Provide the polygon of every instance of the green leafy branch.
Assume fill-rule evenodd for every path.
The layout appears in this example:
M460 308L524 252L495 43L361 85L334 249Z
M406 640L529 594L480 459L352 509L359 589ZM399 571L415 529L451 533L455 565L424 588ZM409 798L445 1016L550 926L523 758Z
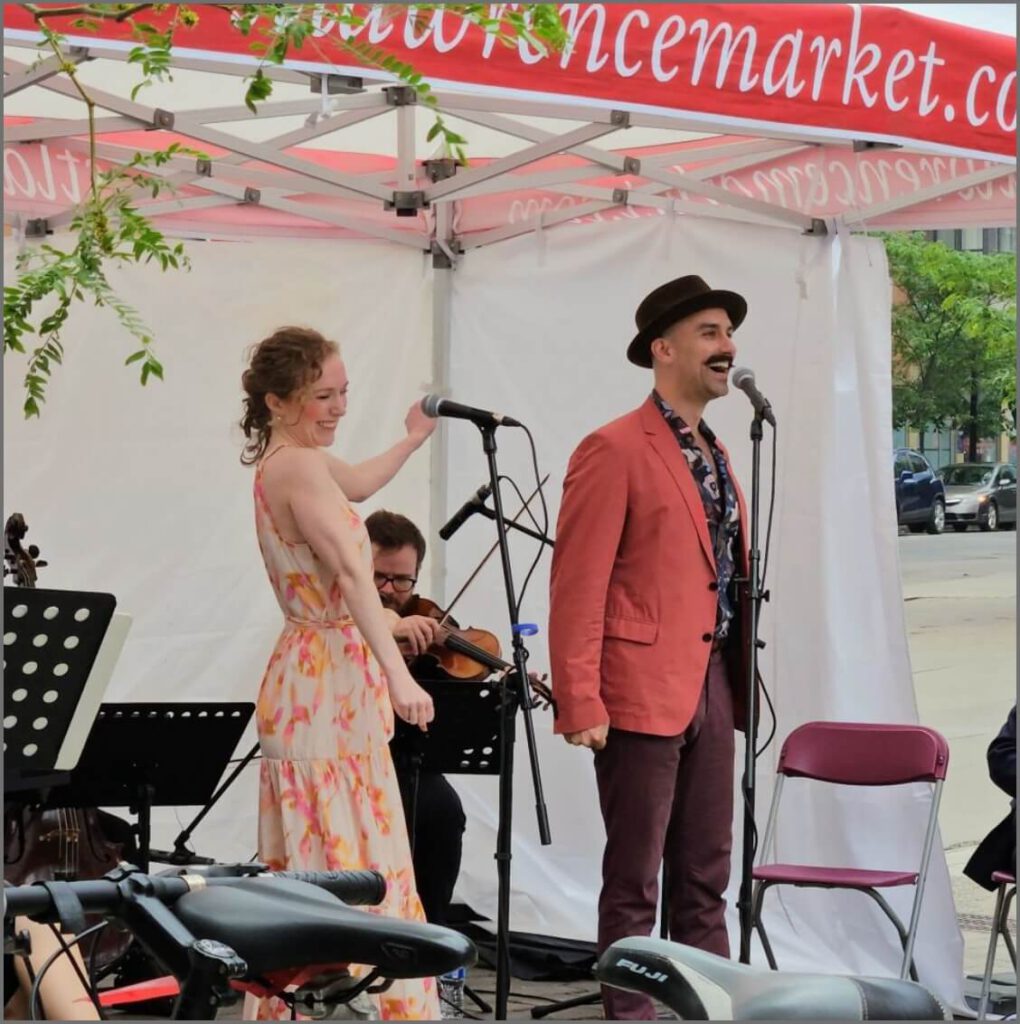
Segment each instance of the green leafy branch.
M172 51L179 34L195 27L207 10L227 12L237 33L252 37L251 49L261 60L245 84L245 103L253 113L272 95L273 81L264 71L267 64L282 65L294 51L309 47L325 65L333 63L321 36L332 27L329 42L362 65L387 72L414 91L419 102L430 109L435 117L427 139L441 138L446 152L466 164L465 139L444 120L430 86L410 63L353 36L367 21L350 4L239 4L89 3L44 7L29 3L20 5L32 15L42 36L39 63L51 52L86 106L89 142L89 188L70 225L74 243L64 249L48 243L24 250L17 259L18 280L4 289L4 351L27 355L24 410L26 417L39 416L50 378L65 356L62 334L74 302L87 300L111 309L127 332L141 344L124 362L139 367L141 383L163 378L163 367L153 351L153 334L136 310L113 291L104 269L111 263L157 263L163 271L191 266L181 243L171 245L134 204L134 197L144 191L155 197L173 187L158 171L175 156L190 155L206 159L205 154L175 144L156 152L136 154L127 164L102 171L98 167L94 101L78 79L75 62L65 55L66 37L51 27L53 21L65 22L80 32L98 32L105 21L128 24L135 42L127 61L138 68L142 79L132 88L131 99L154 82L172 82ZM416 29L424 33L436 11L465 20L509 47L526 44L542 55L562 50L569 39L554 3L515 5L463 4L415 4ZM384 17L408 12L403 4L382 5ZM29 335L34 335L39 343L29 351Z
M154 197L174 187L145 168L159 168L178 155L204 156L176 143L160 151L135 155L127 165L95 173L89 200L83 203L71 223L73 245L64 249L48 243L24 249L17 258L18 279L4 288L4 350L26 354L29 358L24 380L25 396L23 407L26 417L39 416L51 373L63 362L64 348L61 336L73 302L90 298L96 306L110 308L126 331L142 345L125 360L127 365L139 363L141 384L146 384L150 377L163 378L163 367L153 351L153 333L136 310L113 291L104 269L105 263L158 263L162 270L190 267L182 243L171 244L132 203L136 191L144 190ZM26 346L28 335L35 335L39 342L30 354ZM34 327L32 320L41 308L48 310Z

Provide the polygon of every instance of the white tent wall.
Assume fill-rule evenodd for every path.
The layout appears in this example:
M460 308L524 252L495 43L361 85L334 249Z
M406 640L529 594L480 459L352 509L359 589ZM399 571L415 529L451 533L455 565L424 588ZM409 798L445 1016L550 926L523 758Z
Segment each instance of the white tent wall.
M769 584L777 599L765 609L762 669L777 702L779 738L809 718L916 721L897 571L888 448L890 386L888 280L881 244L689 217L629 218L540 232L466 254L452 275L451 334L445 360L431 351L433 273L426 256L404 248L364 242L191 243L192 273L170 276L135 268L117 274L116 285L155 328L168 379L141 390L121 364L130 343L109 313L82 307L41 421L22 420L19 374L5 376L7 511L22 510L49 561L44 586L111 591L135 622L108 696L112 700L252 700L280 623L252 536L251 473L239 466L239 379L246 347L280 323L317 325L341 341L352 382L351 406L336 451L356 461L401 435L403 414L438 366L449 365L449 391L462 401L511 413L533 428L554 522L566 459L585 432L640 403L650 387L649 375L624 361L635 305L654 284L690 271L748 296L751 312L736 341L781 416L778 488ZM515 767L513 929L580 938L593 936L602 835L588 755L552 736L549 714L535 716L554 844L539 846L521 721ZM769 895L767 911L780 963L789 968L890 971L897 960L891 929L862 897L789 892ZM779 847L818 862L847 855L877 867L913 864L904 835L921 837L923 811L915 795L853 794L795 805ZM401 510L421 524L435 549L431 506L451 513L488 475L478 435L469 424L449 422L447 472L430 480L430 458L421 452L393 484L364 506ZM923 979L958 1005L961 949L941 847L936 852L917 956ZM459 895L495 916L496 780L460 778L470 822ZM196 835L195 846L222 858L248 858L255 844L256 772L249 769ZM506 608L498 562L493 558L458 610L458 618L506 634ZM490 522L475 516L442 551L447 598L495 538ZM748 406L737 394L710 409L710 422L731 447L740 479L749 485ZM534 483L524 434L501 430L499 466L529 493ZM530 585L522 617L547 626L548 555ZM159 811L153 841L166 846L192 809ZM776 746L760 762L759 821L764 823ZM514 534L516 583L522 583L535 546ZM534 669L548 662L544 632L530 646ZM875 822L896 823L888 838ZM739 864L739 820L733 862Z
M681 273L699 273L714 286L734 289L748 296L750 314L737 336L738 361L751 363L780 420L776 513L768 582L776 597L764 612L762 669L778 709L778 739L759 763L759 823L763 830L778 743L792 728L812 718L912 722L917 721L901 605L886 424L890 422L889 287L883 246L874 240L806 237L791 231L682 217L546 231L467 254L454 276L450 390L462 401L508 413L528 424L537 440L540 473L549 472L549 511L553 527L568 455L586 432L641 403L651 387L651 375L628 364L623 353L633 330L633 310L651 287ZM523 723L519 721L516 759L512 923L514 930L589 939L594 935L603 836L589 755L553 736L550 713L534 713L553 844L543 849L538 840ZM778 841L810 863L849 857L866 866L912 866L923 835L925 809L911 792L882 792L796 802ZM862 897L813 892L800 895L795 914L783 919L775 892L768 897L768 919L780 962L789 969L895 971L898 961L892 928ZM959 1002L962 952L941 845L936 848L917 958L922 977L951 1002ZM470 819L458 892L479 910L495 917L496 780L455 776ZM467 424L450 424L448 506L451 512L488 477L478 432ZM462 603L461 619L506 634L507 610L498 560L492 559ZM745 490L750 486L749 406L736 394L710 408L708 421L729 446ZM496 538L492 523L474 516L446 547L449 597ZM544 629L529 645L532 669L547 667L548 553L529 586L520 617ZM525 435L507 428L498 432L500 468L530 494L535 481ZM514 578L519 587L535 553L536 543L514 534ZM731 937L737 942L736 900L741 824L737 817L731 893ZM508 512L519 506L506 490Z
M109 311L78 305L66 335L67 360L54 376L40 420L22 418L21 362L7 360L4 384L5 509L22 512L49 566L40 570L39 586L111 592L134 621L106 697L107 701L253 701L281 620L260 560L253 527L252 470L240 465L241 376L247 347L287 322L313 326L340 342L351 382L349 407L335 452L353 462L382 450L404 435L403 416L431 376L431 268L426 256L403 247L365 242L188 243L192 272L165 274L136 267L111 275L115 287L154 329L167 380L139 388L136 368L122 365L133 343ZM246 860L256 850L257 768L248 768L197 832L192 844L207 855ZM389 486L360 508L364 514L384 503L401 508L427 527L429 510L429 456L422 449ZM196 808L155 810L153 846L165 848ZM255 740L252 726L238 748L243 753Z

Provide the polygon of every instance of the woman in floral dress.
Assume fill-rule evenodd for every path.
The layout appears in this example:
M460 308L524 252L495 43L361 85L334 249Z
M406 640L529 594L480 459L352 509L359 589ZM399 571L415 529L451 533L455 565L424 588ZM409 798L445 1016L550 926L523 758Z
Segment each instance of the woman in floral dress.
M242 427L248 440L242 462L255 465L255 522L260 549L285 621L261 684L255 713L261 748L259 859L275 869L302 870L375 869L387 878L387 895L378 913L425 921L418 897L399 790L388 747L394 714L424 729L434 714L430 696L410 677L386 622L373 580L371 548L361 520L349 502L364 500L390 480L436 425L414 405L406 418L407 437L387 451L359 465L349 465L325 452L346 409L347 375L336 344L308 328L281 328L256 347L242 381L246 397ZM382 1019L439 1019L435 979L396 982L377 999ZM248 1019L289 1018L290 1012L280 999L269 999L245 1008Z

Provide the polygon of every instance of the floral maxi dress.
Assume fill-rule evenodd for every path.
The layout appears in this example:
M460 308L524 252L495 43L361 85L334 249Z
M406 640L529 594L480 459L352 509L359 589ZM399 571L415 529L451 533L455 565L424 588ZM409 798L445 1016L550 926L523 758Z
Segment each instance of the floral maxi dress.
M259 859L275 870L377 870L386 877L387 896L374 912L410 920L425 921L414 883L413 867L399 789L388 746L393 730L393 712L383 672L351 618L336 580L307 544L284 541L275 524L264 493L261 462L255 476L256 531L267 572L286 620L261 683L255 714L261 750L259 825ZM382 1019L440 1019L434 978L394 982L377 1000ZM372 556L366 530L352 507L342 498L348 528L354 532L369 569ZM260 1001L256 1019L288 1019L291 1013L279 998Z

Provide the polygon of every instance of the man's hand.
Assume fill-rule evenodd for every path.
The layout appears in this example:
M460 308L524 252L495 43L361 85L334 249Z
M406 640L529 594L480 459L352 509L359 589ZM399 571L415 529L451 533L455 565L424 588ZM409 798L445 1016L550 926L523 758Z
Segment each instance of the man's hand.
M605 747L609 728L608 723L577 732L564 734L564 738L569 744L587 747L593 750L600 750Z
M427 648L437 641L442 629L438 620L426 616L412 615L397 620L393 625L393 634L402 652L410 656L416 656L425 652Z

